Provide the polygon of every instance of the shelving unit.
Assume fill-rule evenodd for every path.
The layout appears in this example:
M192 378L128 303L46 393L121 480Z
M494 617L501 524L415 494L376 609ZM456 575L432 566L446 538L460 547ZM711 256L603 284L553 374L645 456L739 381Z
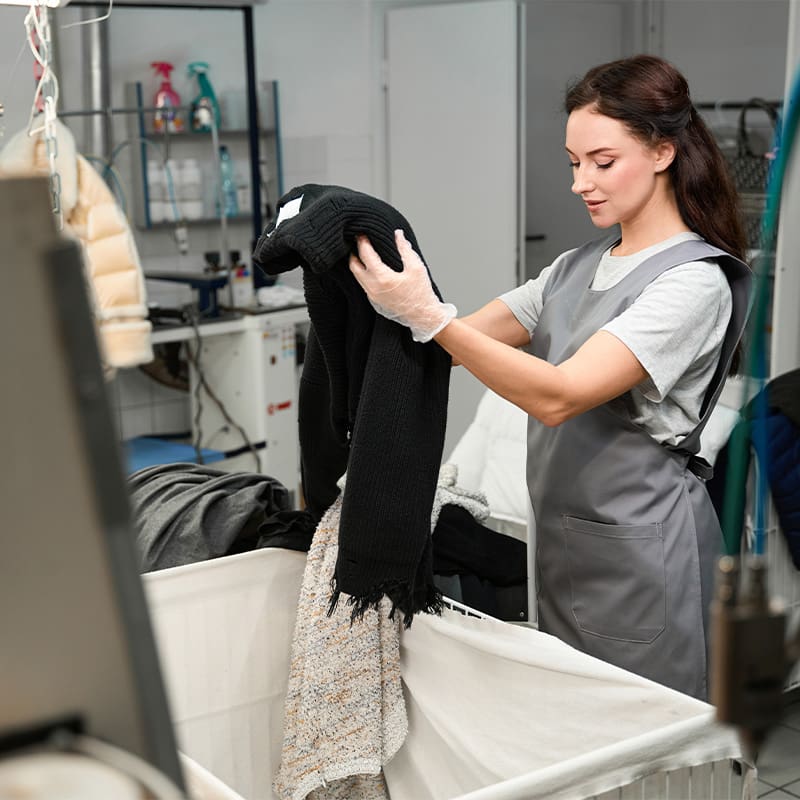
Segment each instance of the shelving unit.
M270 216L276 201L283 191L279 122L277 107L277 82L262 82L262 89L268 89L262 102L267 106L255 114L256 129L221 129L215 138L211 132L182 131L175 133L153 130L154 111L144 103L141 82L125 84L126 105L135 111L127 116L127 133L129 140L140 143L133 150L131 173L133 191L134 221L139 230L152 230L174 226L178 222L194 226L221 224L222 220L213 210L215 191L219 177L215 170L205 169L203 180L206 190L203 213L199 218L180 214L180 199L176 195L178 218L162 221L151 219L150 208L151 193L148 183L147 162L192 157L205 164L216 164L215 140L229 149L235 162L249 161L250 184L247 190L250 210L224 220L230 224L254 223L253 237L260 235L263 218ZM254 138L259 142L258 153L254 155L252 142ZM254 174L258 176L257 190L252 183ZM271 122L262 126L261 119Z
M260 236L283 190L278 84L274 81L258 81L256 75L255 38L252 6L211 0L199 6L179 0L158 2L158 8L218 10L236 10L241 13L245 70L246 127L222 132L222 143L235 142L242 149L247 141L252 212L231 219L205 216L187 223L198 227L219 224L223 243L226 239L225 226L230 222L239 228L243 222L251 222L251 242ZM173 142L191 142L191 137L201 137L203 134L187 133L178 138L173 134L154 133L144 119L148 109L142 99L141 91L129 93L126 86L126 108L111 108L108 99L104 99L94 107L59 112L59 117L100 117L105 121L106 138L97 154L102 159L110 158L113 146L112 121L116 115L123 115L127 122L125 130L141 143L129 149L134 162L138 159L138 167L131 169L134 224L144 233L175 225L175 221L155 224L146 218L147 196L146 163L148 142L164 142L168 148ZM114 8L147 9L148 5L137 0L115 0ZM73 7L94 7L95 0L70 0ZM257 271L253 276L256 288L265 284L267 278ZM262 182L262 161L268 165L269 173ZM107 87L100 86L100 94L104 98L111 98ZM98 74L108 77L109 71L107 67ZM266 194L266 202L262 202L262 185ZM261 159L262 146L267 158Z
M219 217L202 217L195 219L184 219L180 222L189 227L196 227L212 225L217 225L221 222ZM253 218L252 214L241 214L233 217L227 217L228 224L238 224L251 223ZM157 230L174 228L176 223L168 221L166 222L150 222L146 229L149 230Z

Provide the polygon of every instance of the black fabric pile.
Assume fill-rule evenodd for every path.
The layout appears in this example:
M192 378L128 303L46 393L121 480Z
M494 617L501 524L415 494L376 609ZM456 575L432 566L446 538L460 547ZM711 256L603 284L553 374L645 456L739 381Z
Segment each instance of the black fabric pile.
M193 463L173 463L144 468L131 474L127 481L132 511L140 571L144 572L179 566L268 546L277 546L303 549L302 544L310 539L316 524L310 512L292 510L290 493L280 481L255 473L239 472L229 473Z
M473 575L498 587L504 587L527 583L527 546L524 542L493 530L475 519L469 511L457 505L447 504L442 507L433 535L434 561L434 570L436 574L447 576L454 575Z
M394 229L402 229L416 251L423 255L409 223L397 210L379 199L342 187L307 184L293 189L280 199L278 222L269 225L255 247L253 262L271 277L301 266L311 326L299 394L299 425L302 477L307 507L318 520L338 495L337 480L346 470L347 480L340 525L339 551L332 596L333 606L342 592L350 596L354 618L387 595L408 626L416 612L440 610L441 594L433 580L430 520L444 441L451 357L437 345L414 343L408 329L376 314L347 266L358 234L366 234L384 262L398 272L403 266L395 245ZM299 214L286 218L287 204L300 199Z
M529 618L527 590L527 544L522 541L494 530L480 522L465 508L457 505L445 504L441 509L433 534L434 570L439 585L445 595L470 607L498 619L518 622Z

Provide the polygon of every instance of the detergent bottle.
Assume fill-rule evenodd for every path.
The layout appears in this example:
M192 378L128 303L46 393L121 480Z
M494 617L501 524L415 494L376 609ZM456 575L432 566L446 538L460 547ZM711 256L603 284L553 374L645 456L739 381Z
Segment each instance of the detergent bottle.
M172 64L167 62L152 62L151 67L155 69L157 75L164 76L160 86L154 97L154 106L157 110L154 117L154 131L159 132L175 133L183 131L184 127L180 109L181 100L178 94L171 85L170 74L174 68Z
M196 132L210 132L213 124L219 130L221 117L218 103L207 73L209 66L206 62L195 61L188 64L188 71L189 77L197 76L199 93L192 103L191 110L191 129Z

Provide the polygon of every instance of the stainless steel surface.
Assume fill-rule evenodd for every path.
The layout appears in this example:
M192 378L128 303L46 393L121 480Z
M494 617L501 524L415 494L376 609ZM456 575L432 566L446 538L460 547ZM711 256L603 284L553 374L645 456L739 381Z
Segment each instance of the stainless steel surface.
M86 58L84 70L84 106L105 111L111 108L110 67L108 47L108 27L105 23L83 25L81 29L83 51ZM111 140L111 117L109 113L88 115L85 121L85 152L105 158L110 156ZM90 6L81 9L82 20L89 20L97 17L98 13L97 8Z

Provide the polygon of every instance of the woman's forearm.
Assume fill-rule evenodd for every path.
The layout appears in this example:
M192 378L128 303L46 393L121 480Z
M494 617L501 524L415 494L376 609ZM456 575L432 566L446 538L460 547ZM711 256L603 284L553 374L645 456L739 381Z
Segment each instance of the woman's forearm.
M501 300L494 299L475 312L461 318L463 323L498 341L514 347L526 345L530 340L527 330L519 323L510 310ZM452 365L457 366L462 363L454 356Z
M551 418L558 404L560 378L557 368L491 336L478 325L473 325L469 318L452 320L434 339L451 355L454 363L462 365L486 386L546 424ZM531 381L536 385L535 391L531 391Z
M645 380L647 373L633 354L622 342L606 331L597 332L570 358L556 366L492 337L462 320L455 319L434 337L438 344L485 385L545 424L554 426L623 393Z

